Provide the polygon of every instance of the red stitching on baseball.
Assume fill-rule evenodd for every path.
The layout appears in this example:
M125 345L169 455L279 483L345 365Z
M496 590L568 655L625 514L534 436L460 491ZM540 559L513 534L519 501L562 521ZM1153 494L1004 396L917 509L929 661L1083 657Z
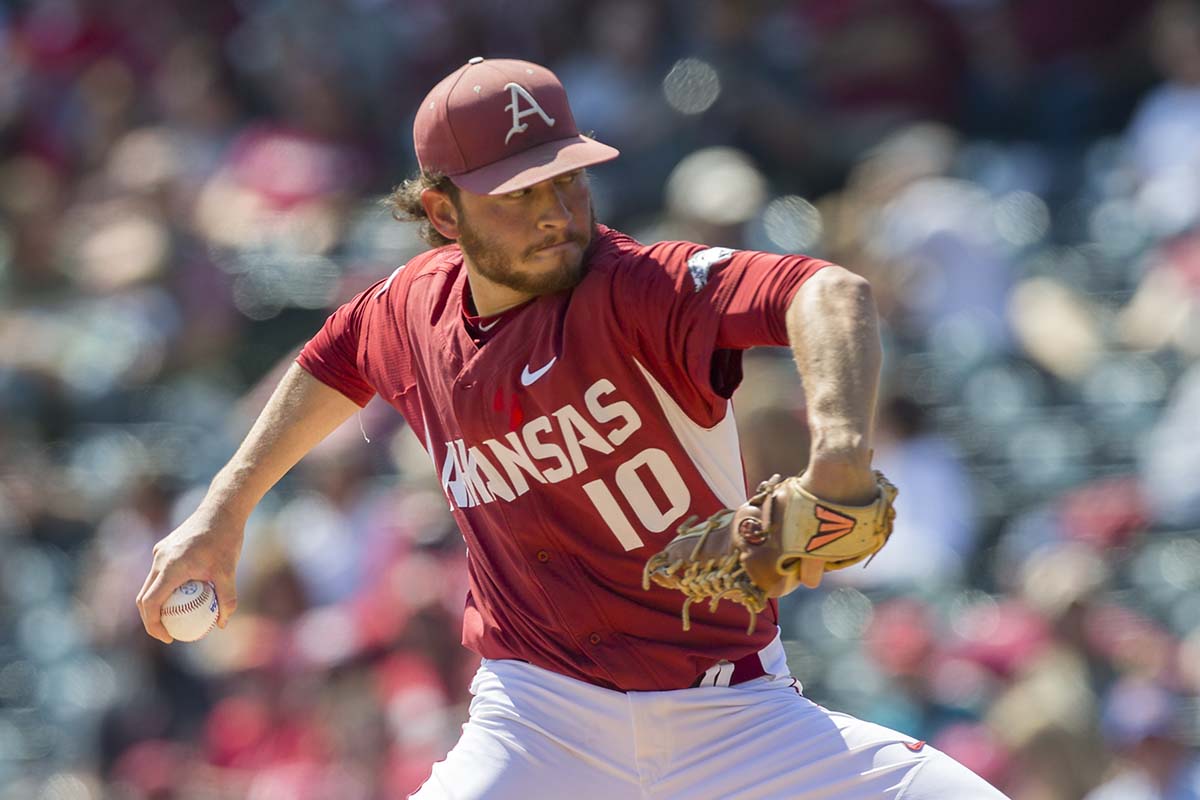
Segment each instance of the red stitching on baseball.
M208 584L205 584L201 593L183 605L161 610L161 616L186 614L205 605L205 599L211 588Z

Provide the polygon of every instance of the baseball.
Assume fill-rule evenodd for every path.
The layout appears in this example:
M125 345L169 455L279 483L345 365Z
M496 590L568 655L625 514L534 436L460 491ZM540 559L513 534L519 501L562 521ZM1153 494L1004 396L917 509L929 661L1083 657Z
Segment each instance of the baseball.
M161 620L167 631L175 640L189 642L200 639L212 630L218 620L218 604L214 586L210 583L190 579L173 592L161 609Z

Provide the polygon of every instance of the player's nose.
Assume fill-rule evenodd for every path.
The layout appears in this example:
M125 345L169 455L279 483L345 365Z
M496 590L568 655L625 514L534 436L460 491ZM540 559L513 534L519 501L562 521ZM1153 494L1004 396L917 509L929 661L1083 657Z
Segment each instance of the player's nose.
M568 198L565 190L553 181L547 181L540 192L541 196L540 211L538 222L539 228L543 230L555 230L563 228L570 224L573 219Z

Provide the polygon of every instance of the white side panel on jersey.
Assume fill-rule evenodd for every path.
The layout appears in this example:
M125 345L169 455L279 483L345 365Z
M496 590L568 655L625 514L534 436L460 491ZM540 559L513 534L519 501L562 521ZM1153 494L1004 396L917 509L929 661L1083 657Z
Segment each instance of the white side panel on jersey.
M726 402L726 413L720 422L710 428L704 428L691 419L641 363L635 361L652 389L675 435L717 498L727 507L736 507L746 500L745 481L740 452L740 445L735 421L730 404Z

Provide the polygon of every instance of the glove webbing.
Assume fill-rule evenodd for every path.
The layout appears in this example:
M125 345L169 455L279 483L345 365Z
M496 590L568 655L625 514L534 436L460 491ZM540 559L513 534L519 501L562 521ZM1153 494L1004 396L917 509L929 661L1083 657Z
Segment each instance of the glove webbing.
M732 512L713 514L705 523L703 530L693 534L697 540L689 559L680 558L665 566L666 572L673 575L685 563L690 562L686 570L675 578L678 583L678 589L686 595L682 611L683 631L690 631L690 607L693 602L710 598L709 609L715 611L721 599L730 597L743 604L751 614L747 635L753 632L757 616L767 605L766 593L753 583L740 563L740 553L734 552L720 558L711 558L703 562L695 560L710 533L727 525L732 518ZM643 589L650 589L650 572L665 568L663 564L656 563L652 558L645 566L643 572ZM698 518L694 516L683 522L683 528L693 525Z

